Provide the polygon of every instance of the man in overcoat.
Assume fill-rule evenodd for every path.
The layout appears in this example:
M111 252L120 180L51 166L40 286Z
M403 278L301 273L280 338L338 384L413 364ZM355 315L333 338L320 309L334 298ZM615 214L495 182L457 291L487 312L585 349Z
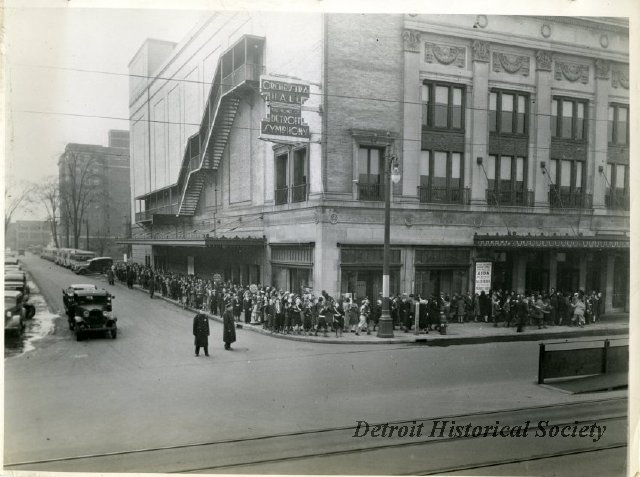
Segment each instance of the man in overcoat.
M193 323L193 330L195 349L195 356L199 356L200 347L204 347L205 356L209 356L208 349L208 337L210 333L209 326L209 322L207 316L203 314L199 313L194 316Z
M227 302L225 311L223 314L223 341L225 344L225 350L230 350L231 346L230 345L236 341L235 323L233 311L234 306L232 302Z

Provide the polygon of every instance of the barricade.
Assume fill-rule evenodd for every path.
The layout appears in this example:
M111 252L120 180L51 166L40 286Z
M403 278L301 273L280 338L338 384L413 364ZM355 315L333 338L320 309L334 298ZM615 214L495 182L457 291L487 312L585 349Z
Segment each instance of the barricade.
M601 340L570 341L547 343L540 343L539 350L538 384L544 384L546 379L565 378L603 374L627 373L629 364L629 345L620 343L627 338ZM547 349L558 345L563 345L565 349ZM611 341L617 342L612 347Z

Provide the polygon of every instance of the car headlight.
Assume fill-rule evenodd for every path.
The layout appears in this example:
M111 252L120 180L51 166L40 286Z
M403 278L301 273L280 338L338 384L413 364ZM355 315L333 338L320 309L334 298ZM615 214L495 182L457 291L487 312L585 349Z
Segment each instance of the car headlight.
M83 317L86 318L88 318L90 313L88 312L90 311L84 311L83 313Z
M103 316L106 318L112 318L112 312L108 311L103 311Z
M6 317L9 318L13 315L12 314L11 311L7 311L6 313Z

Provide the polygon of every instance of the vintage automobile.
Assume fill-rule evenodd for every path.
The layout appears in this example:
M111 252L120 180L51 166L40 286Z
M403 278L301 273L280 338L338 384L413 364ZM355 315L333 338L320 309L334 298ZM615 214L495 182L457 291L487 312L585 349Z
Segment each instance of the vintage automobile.
M75 332L76 340L81 341L88 333L97 332L107 332L114 340L117 336L117 317L113 316L112 305L112 301L115 297L105 290L92 286L80 287L72 285L71 287L63 291L63 300L68 318L69 328Z
M24 272L6 272L4 278L4 291L20 291L23 295L23 306L25 310L25 319L32 319L36 312L35 306L29 302L30 294L30 289Z
M22 292L15 290L4 290L4 297L5 323L5 333L14 333L21 335L25 326L25 310L23 306L23 296Z
M74 270L76 274L82 275L95 274L101 274L106 272L113 264L113 259L110 257L98 257L89 260L78 267Z
M85 290L98 290L97 286L92 284L72 284L66 289L62 289L63 299L63 303L65 312L69 318L73 317L74 310L73 309L73 297L75 292Z
M5 266L8 265L18 265L19 263L18 257L15 253L11 252L12 253L7 253L4 258L4 262Z

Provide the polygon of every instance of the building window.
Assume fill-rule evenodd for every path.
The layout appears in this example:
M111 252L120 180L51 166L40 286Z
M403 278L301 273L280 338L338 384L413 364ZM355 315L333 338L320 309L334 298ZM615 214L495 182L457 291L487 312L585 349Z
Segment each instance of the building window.
M554 97L552 101L551 128L551 133L553 137L581 141L585 141L587 136L586 133L587 115L587 101L568 98Z
M629 141L629 107L625 105L613 104L609 105L608 118L608 143L614 145L628 145Z
M277 153L275 157L275 204L278 205L287 203L302 202L307 201L308 191L308 184L307 182L308 172L307 148L300 148L282 153Z
M490 92L489 113L490 132L494 133L511 134L527 134L527 116L529 100L527 95L519 93L495 90Z
M365 146L360 146L358 150L358 200L384 200L384 180L383 176L384 166L384 149L379 147Z
M463 86L425 81L422 85L422 126L431 129L445 129L460 130L464 129L464 113L465 91Z
M605 203L606 207L613 209L629 210L630 199L629 194L629 166L625 164L613 164L609 163L606 167L606 171L607 185L605 195Z
M583 161L575 160L560 160L552 159L548 170L550 183L551 183L549 202L551 207L570 208L591 208L591 196L585 193L585 170Z
M431 203L437 202L444 203L464 203L462 170L463 172L462 154L457 152L431 151L422 150L421 152L419 168L420 180L418 191L420 202Z
M488 204L493 205L522 205L526 206L531 205L532 198L528 194L526 186L526 166L527 162L525 157L521 157L505 155L489 155L485 169L488 180L488 188L486 192L486 199Z

